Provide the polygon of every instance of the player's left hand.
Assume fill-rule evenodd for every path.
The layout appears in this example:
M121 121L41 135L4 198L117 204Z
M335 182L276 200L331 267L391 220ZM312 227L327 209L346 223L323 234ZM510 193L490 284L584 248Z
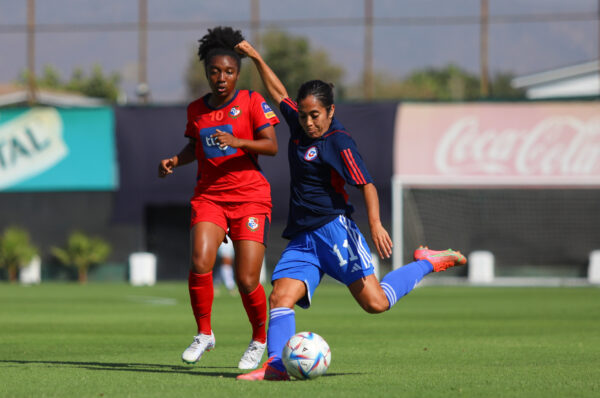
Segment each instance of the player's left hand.
M211 136L217 143L220 149L226 149L227 147L238 148L240 147L239 139L231 134L222 131L217 129L215 134Z
M258 53L250 43L245 40L243 40L243 41L237 44L234 48L234 50L240 54L245 55L251 58L256 58L258 57Z
M383 259L390 258L392 253L392 248L393 244L391 239L388 233L384 227L380 223L371 227L371 237L379 255Z

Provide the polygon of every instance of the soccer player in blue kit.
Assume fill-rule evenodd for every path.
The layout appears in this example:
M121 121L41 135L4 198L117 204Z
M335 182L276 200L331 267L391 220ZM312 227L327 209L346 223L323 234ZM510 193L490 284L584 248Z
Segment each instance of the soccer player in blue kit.
M439 272L453 266L466 264L466 259L460 252L452 250L434 251L422 246L414 252L415 261L390 272L379 282L374 274L370 252L364 237L350 217L353 210L343 186L347 184L358 187L364 197L372 239L380 258L390 258L392 251L392 240L380 221L378 194L372 180L351 136L334 116L333 86L319 80L308 81L300 87L296 102L290 99L284 86L260 55L248 42L242 41L234 49L252 59L273 101L277 103L289 127L291 135L288 147L288 159L291 176L291 184L288 221L282 236L290 240L272 274L273 290L269 297L270 315L267 337L267 347L269 358L260 369L237 376L242 380L289 380L281 359L281 352L288 339L295 334L295 305L308 309L315 290L325 273L346 285L357 302L369 313L381 313L391 308L400 298L409 293L424 276L434 271Z

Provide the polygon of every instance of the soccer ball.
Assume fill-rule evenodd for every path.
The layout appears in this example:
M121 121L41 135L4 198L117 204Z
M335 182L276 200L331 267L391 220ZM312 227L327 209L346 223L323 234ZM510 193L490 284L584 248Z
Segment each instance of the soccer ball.
M311 332L300 332L290 338L284 347L282 353L282 357L283 363L289 375L301 380L308 379L313 379L325 374L331 362L331 351L326 341L318 334Z

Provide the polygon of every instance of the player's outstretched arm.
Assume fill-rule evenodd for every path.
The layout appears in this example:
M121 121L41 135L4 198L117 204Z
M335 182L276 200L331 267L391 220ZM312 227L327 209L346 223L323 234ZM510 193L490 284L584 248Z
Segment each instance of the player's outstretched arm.
M370 183L368 184L359 186L365 201L371 236L373 242L379 255L382 259L391 257L392 252L392 241L388 233L380 221L380 214L378 194L374 184Z
M195 159L195 140L190 137L188 144L180 151L178 155L165 159L161 160L158 166L158 175L161 179L173 173L173 168L187 164L191 162Z
M283 99L288 97L287 91L284 85L270 67L266 63L256 49L248 42L244 40L235 46L236 51L249 57L254 63L269 94L269 95L274 102L279 105Z

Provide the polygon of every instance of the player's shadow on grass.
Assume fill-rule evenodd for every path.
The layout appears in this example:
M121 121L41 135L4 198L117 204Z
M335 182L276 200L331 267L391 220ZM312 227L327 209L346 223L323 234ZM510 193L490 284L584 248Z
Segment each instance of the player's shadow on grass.
M368 373L358 372L343 372L329 373L329 372L320 377L329 377L348 376L365 375Z
M4 363L9 364L21 364L23 365L36 364L55 366L76 367L90 370L113 371L141 372L171 374L187 374L195 376L206 376L230 378L234 378L240 373L237 367L199 367L175 365L154 364L134 363L89 362L61 361L30 360L0 360L0 364ZM227 369L231 369L231 371L224 371ZM221 368L223 371L216 371Z
M234 378L241 373L236 367L198 367L175 365L153 364L129 363L91 362L58 361L30 360L0 360L0 364L4 363L9 364L20 364L24 365L37 364L55 366L76 367L90 370L111 371L119 371L156 373L171 374L187 374L195 376L204 376L230 378ZM331 377L355 375L360 375L364 373L351 373L327 373L322 377ZM231 371L215 371L218 369L234 369Z

